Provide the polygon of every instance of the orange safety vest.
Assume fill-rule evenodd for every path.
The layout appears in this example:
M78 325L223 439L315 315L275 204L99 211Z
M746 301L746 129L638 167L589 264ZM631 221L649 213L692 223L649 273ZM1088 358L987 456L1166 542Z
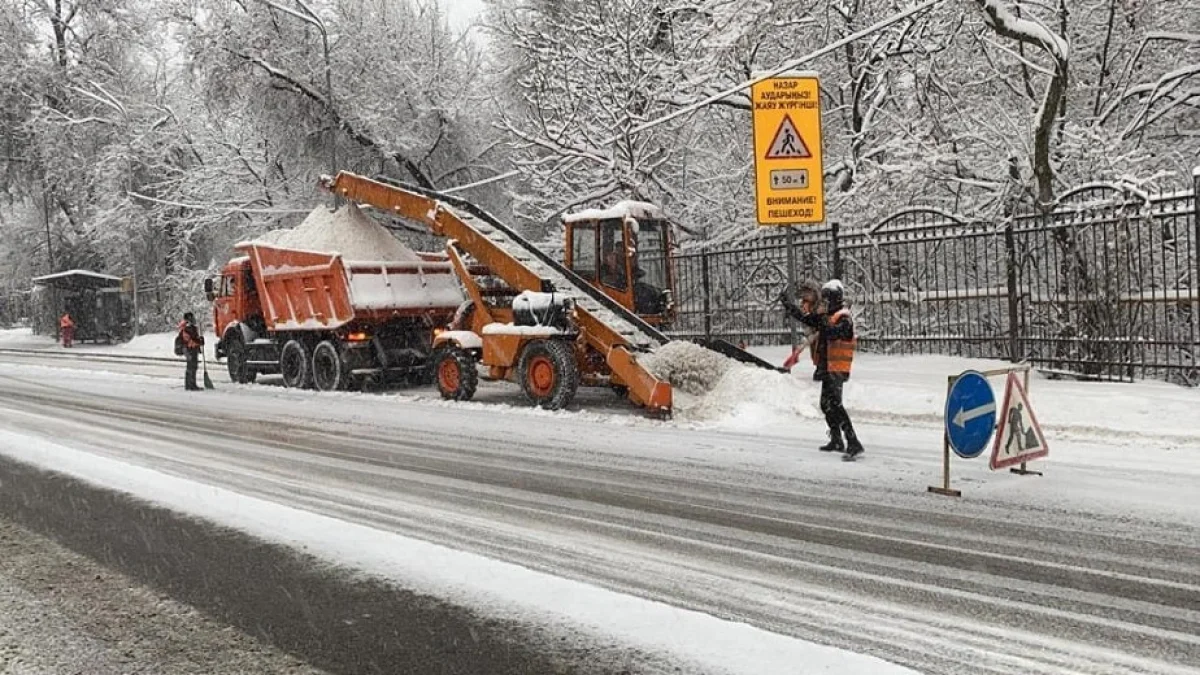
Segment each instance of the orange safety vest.
M828 372L849 375L850 373L858 338L854 337L848 340L831 340L827 342L828 356ZM836 324L843 318L850 315L849 310L843 308L835 313L831 318L831 323Z
M187 326L187 321L180 321L178 328L178 332L184 343L186 348L191 349L199 347L199 345L185 330Z
M74 326L74 323L71 319L69 315L65 314L60 318L60 328L69 328Z

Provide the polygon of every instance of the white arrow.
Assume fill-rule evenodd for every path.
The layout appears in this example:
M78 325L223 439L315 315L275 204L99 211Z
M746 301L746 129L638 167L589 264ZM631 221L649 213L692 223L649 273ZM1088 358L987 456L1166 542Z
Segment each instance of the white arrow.
M961 408L952 420L956 426L963 428L967 422L990 413L993 413L996 409L996 402L992 402L967 410Z

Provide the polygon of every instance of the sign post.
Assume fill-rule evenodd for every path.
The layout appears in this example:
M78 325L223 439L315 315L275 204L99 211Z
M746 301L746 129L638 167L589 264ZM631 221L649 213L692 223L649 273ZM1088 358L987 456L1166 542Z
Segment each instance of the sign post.
M788 290L795 289L795 257L794 226L821 223L825 220L824 205L820 93L819 76L813 71L783 73L753 85L751 95L755 177L756 215L760 226L786 227L787 275ZM789 321L792 348L797 347L797 334L794 322Z

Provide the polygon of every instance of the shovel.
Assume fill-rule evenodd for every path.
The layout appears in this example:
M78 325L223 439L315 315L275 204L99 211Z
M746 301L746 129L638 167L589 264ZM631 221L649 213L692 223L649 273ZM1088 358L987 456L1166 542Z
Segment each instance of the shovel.
M201 349L203 368L203 385L205 389L211 390L215 388L211 379L207 371L207 359L203 348Z

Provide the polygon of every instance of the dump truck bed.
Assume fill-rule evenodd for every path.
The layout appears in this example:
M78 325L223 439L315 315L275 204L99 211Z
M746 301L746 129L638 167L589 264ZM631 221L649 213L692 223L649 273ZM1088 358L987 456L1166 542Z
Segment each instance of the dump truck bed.
M352 322L376 322L399 316L420 316L432 311L453 312L464 299L450 263L441 261L393 262L344 261L339 254L288 249L255 242L244 242L236 247L249 257L260 296L264 318L271 329L277 331L333 330Z

